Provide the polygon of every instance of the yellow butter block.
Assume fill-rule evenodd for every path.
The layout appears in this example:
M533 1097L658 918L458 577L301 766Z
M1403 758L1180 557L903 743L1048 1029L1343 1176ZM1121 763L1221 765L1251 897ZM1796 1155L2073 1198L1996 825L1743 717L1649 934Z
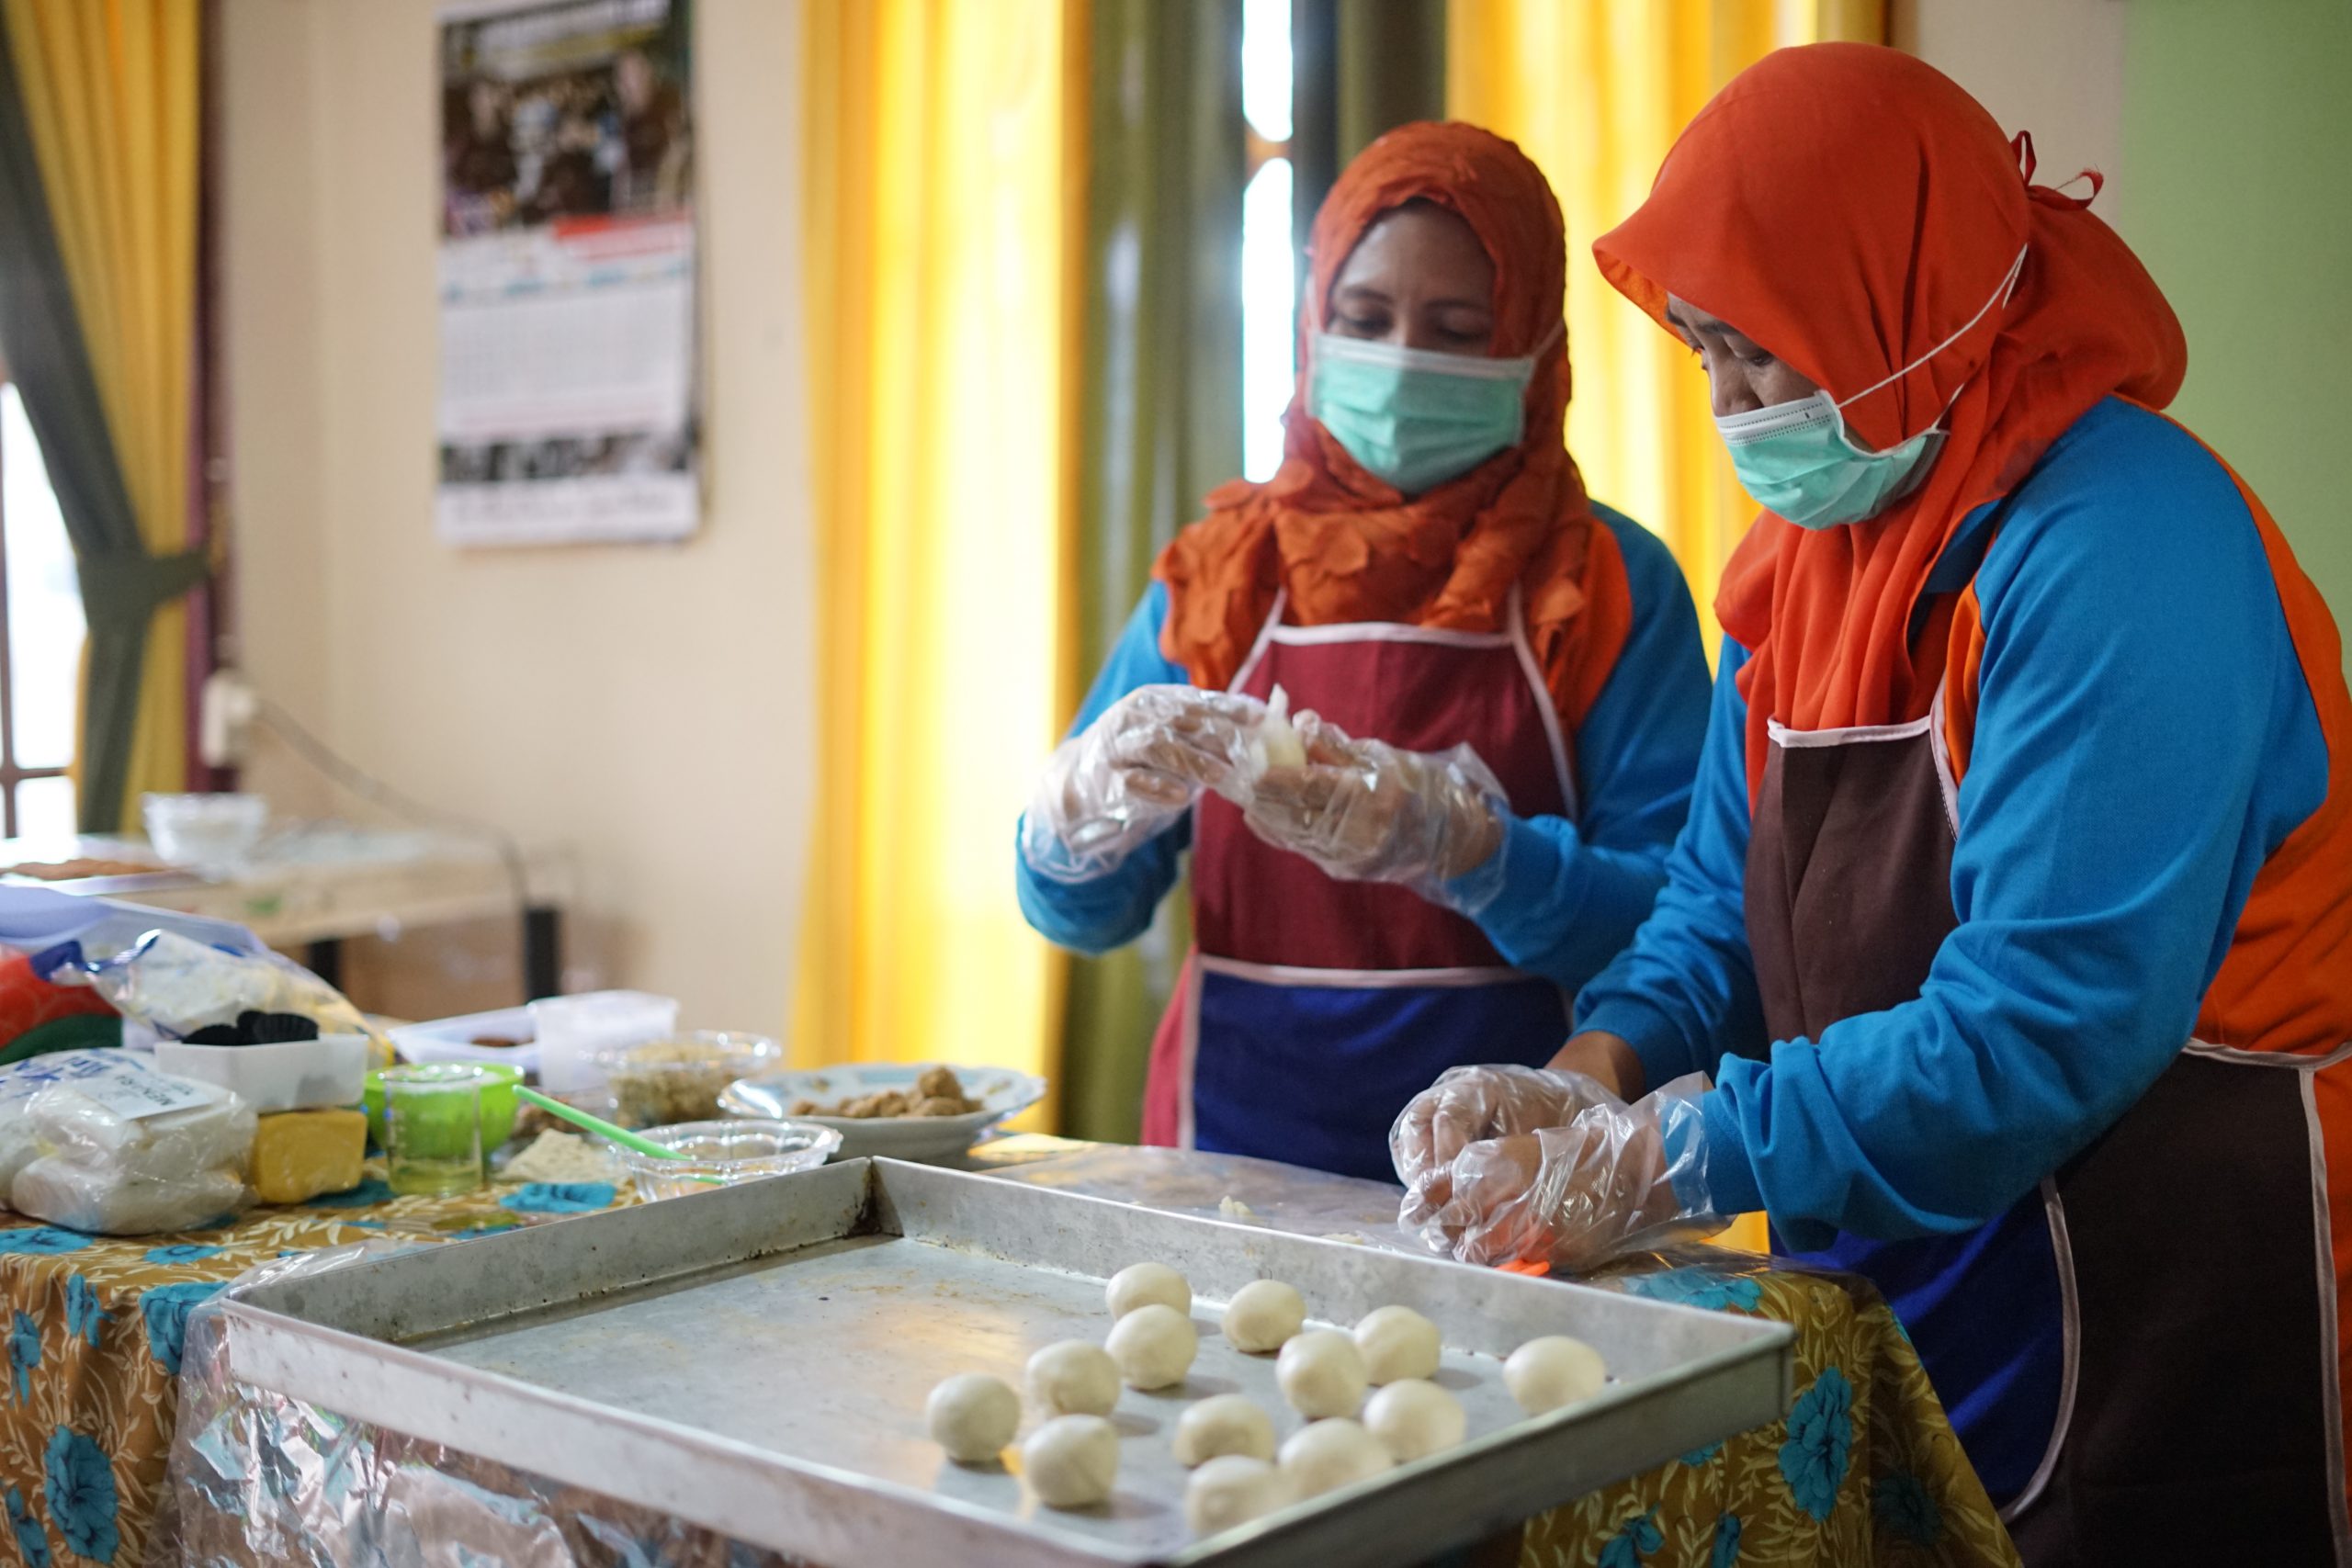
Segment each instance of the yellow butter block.
M294 1205L323 1194L347 1190L360 1183L368 1131L367 1116L358 1110L332 1109L280 1112L261 1116L251 1156L252 1183L261 1203Z

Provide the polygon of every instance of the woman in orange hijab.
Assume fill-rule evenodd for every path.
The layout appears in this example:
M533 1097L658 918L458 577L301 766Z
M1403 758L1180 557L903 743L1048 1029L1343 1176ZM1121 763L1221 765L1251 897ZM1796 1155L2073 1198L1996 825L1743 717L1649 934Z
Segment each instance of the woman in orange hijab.
M1932 68L1888 49L1828 44L1771 55L1731 84L1682 134L1643 207L1595 246L1605 276L1695 351L1736 468L1766 509L1738 549L1716 607L1726 633L1706 759L1666 890L1633 947L1579 998L1579 1029L1547 1071L1470 1069L1422 1096L1396 1130L1409 1215L1464 1258L1588 1259L1659 1224L1765 1209L1781 1250L1869 1274L1893 1301L2028 1563L2339 1562L2352 1547L2346 1515L2342 1293L2352 1247L2352 716L2335 626L2258 499L2220 459L2161 413L2185 373L2183 334L2154 282L2087 203L2033 183L2033 150ZM1698 1072L1713 1091L1643 1094Z
M1385 1179L1388 1123L1437 1071L1464 1061L1544 1062L1566 1033L1568 997L1622 948L1650 908L1684 809L1705 721L1705 672L1693 609L1674 562L1648 532L1589 501L1562 439L1570 378L1562 331L1565 249L1560 209L1538 170L1510 143L1465 125L1420 123L1383 136L1345 170L1317 216L1284 462L1268 483L1228 483L1159 559L1154 582L1042 783L1021 828L1020 893L1031 922L1061 944L1098 953L1140 935L1191 845L1197 951L1154 1050L1146 1137Z

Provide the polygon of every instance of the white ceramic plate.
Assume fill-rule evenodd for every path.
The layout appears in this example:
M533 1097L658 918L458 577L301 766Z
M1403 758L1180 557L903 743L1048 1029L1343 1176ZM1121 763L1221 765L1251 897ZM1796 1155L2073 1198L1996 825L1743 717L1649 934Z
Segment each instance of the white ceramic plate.
M877 1156L912 1160L941 1159L963 1153L995 1125L1042 1100L1047 1087L1044 1078L1009 1069L948 1064L964 1087L967 1097L980 1101L981 1110L956 1117L847 1118L790 1113L790 1106L803 1099L829 1105L885 1089L910 1089L931 1064L859 1064L768 1075L736 1081L719 1097L720 1108L730 1115L808 1122L840 1131L843 1139L835 1158Z

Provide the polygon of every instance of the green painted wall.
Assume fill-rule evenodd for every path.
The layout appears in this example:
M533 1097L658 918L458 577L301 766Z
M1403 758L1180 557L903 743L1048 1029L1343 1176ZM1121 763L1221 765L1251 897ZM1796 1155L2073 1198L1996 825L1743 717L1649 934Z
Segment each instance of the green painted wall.
M2346 628L2352 624L2352 0L2130 0L2117 224L2169 297L2188 331L2190 371L2172 412L2224 456L2265 500Z

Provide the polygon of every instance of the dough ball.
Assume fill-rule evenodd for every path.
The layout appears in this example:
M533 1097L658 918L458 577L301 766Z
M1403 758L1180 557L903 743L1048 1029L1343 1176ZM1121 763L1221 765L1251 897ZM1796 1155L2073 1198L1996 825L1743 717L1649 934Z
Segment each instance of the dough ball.
M1235 1293L1224 1312L1221 1326L1225 1337L1238 1349L1252 1353L1274 1352L1301 1329L1306 1318L1306 1306L1297 1290L1279 1280L1262 1280L1247 1284Z
M1272 1459L1276 1449L1272 1420L1262 1409L1244 1395L1228 1393L1213 1396L1189 1407L1178 1420L1172 1444L1175 1458L1189 1469L1222 1456L1241 1455L1262 1461Z
M1210 1534L1248 1522L1281 1506L1286 1491L1277 1470L1263 1459L1227 1454L1209 1461L1193 1475L1185 1494L1186 1522L1195 1534Z
M1280 1448L1279 1471L1297 1498L1306 1499L1381 1473L1393 1466L1387 1450L1356 1421L1343 1417L1315 1421L1291 1436Z
M1120 1393L1119 1369L1109 1354L1098 1345L1074 1340L1053 1343L1035 1353L1026 1365L1026 1381L1031 1399L1046 1416L1080 1415L1105 1416L1114 1407Z
M1119 1318L1104 1345L1121 1377L1131 1387L1147 1391L1163 1388L1182 1382L1195 1356L1198 1343L1197 1332L1188 1317L1167 1304L1156 1303L1137 1307Z
M932 1438L957 1462L978 1463L994 1461L1013 1437L1020 1422L1021 1404L1012 1389L997 1378L982 1374L961 1374L945 1379L933 1389L926 1403L926 1423Z
M1370 1382L1378 1386L1403 1380L1425 1380L1433 1377L1440 1364L1441 1341L1437 1325L1421 1314L1405 1306L1390 1305L1375 1309L1356 1325L1352 1337L1363 1359Z
M1353 1341L1344 1334L1325 1328L1298 1333L1284 1344L1277 1360L1276 1376L1281 1391L1293 1408L1311 1421L1330 1417L1352 1417L1362 1405L1368 1382L1364 1362Z
M1286 690L1278 683L1271 694L1266 711L1258 727L1256 739L1267 768L1304 768L1307 760L1304 743L1290 720L1289 698Z
M1398 1463L1409 1462L1460 1444L1466 1434L1466 1417L1460 1402L1449 1392L1432 1382L1407 1378L1389 1383L1374 1393L1363 1412L1363 1424Z
M1156 1303L1167 1305L1181 1315L1189 1314L1193 1294L1187 1280L1172 1268L1158 1262L1144 1262L1126 1267L1113 1277L1106 1287L1106 1300L1113 1318L1123 1318L1141 1306Z
M1606 1366L1598 1352L1581 1341L1560 1335L1530 1340L1513 1351L1505 1363L1504 1380L1512 1396L1528 1415L1540 1415L1595 1396L1606 1382Z
M1021 1448L1023 1469L1032 1491L1044 1504L1056 1508L1078 1508L1100 1503L1109 1495L1119 1467L1117 1431L1109 1420L1093 1415L1061 1416L1042 1425L1025 1439Z

